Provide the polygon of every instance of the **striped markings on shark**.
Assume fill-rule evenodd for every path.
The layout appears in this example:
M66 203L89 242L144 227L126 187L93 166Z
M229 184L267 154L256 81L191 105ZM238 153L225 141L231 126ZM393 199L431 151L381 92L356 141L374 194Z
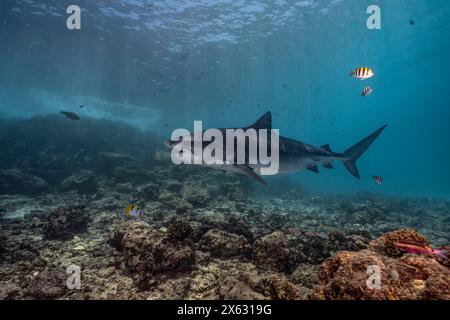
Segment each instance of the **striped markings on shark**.
M356 162L381 133L387 125L381 127L363 139L341 153L334 152L328 144L318 147L299 141L278 135L278 130L272 128L272 116L269 110L251 126L238 128L216 129L210 129L192 134L186 129L178 129L173 132L171 139L164 143L172 150L172 160L176 164L200 164L226 171L237 172L249 176L264 184L268 183L260 176L284 172L307 170L317 173L319 172L318 166L321 165L329 170L334 168L332 163L335 159L341 161L350 174L359 179L360 177ZM243 151L244 149L245 155L239 154ZM210 161L204 161L206 157Z

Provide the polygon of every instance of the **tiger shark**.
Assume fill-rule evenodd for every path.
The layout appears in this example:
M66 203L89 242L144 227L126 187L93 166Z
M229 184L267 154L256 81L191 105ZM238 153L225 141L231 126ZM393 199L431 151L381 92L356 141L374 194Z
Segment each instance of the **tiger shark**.
M337 160L341 162L351 175L360 180L360 175L357 167L355 163L388 125L384 125L363 139L341 153L334 152L328 143L319 147L289 138L278 135L278 159L279 163L278 172L289 172L305 170L309 170L319 174L319 165L328 169L334 169L333 161ZM263 184L267 185L267 183L261 176L261 172L265 165L252 162L247 157L244 163L239 163L236 161L227 161L219 165L211 164L207 166L226 171L230 171L244 174L253 178ZM269 111L263 115L253 124L247 127L223 129L216 129L223 133L227 130L235 130L240 129L244 130L252 129L259 130L264 129L268 131L272 130L272 119L271 112ZM176 140L170 140L164 142L168 147L172 149L180 143L182 139ZM203 141L201 145L202 151L213 142L205 142ZM223 142L224 150L226 142ZM188 142L190 146L192 142Z

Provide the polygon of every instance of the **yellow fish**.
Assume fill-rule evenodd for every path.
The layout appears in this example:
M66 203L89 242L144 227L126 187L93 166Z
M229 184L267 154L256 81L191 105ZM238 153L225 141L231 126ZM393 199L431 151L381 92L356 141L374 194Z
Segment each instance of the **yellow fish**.
M129 216L141 216L143 214L143 210L139 207L136 205L129 205L124 209L124 213Z
M358 68L352 71L351 70L350 76L363 80L371 78L373 75L374 77L374 73L372 69L368 67L360 67L362 68Z

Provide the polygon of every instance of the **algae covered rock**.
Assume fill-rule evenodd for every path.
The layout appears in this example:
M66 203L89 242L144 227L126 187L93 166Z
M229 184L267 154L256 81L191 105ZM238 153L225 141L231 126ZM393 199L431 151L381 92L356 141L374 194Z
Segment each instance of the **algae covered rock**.
M441 299L446 300L450 299L450 272L448 268L429 258L417 255L405 255L398 259L393 258L368 250L363 250L356 252L341 252L325 261L321 266L319 274L319 285L314 295L314 298L335 300L374 299L388 300L407 299ZM380 278L375 276L379 272Z
M254 244L254 256L255 262L258 267L262 269L282 272L288 269L289 265L289 252L288 243L287 239L283 233L279 231L267 235L261 238L256 240Z
M409 229L400 229L384 234L380 237L370 242L370 247L380 252L381 253L391 257L398 257L402 255L402 251L398 249L394 246L394 243L400 241L412 241L419 244L428 247L429 243L426 237L416 231Z
M108 152L99 152L96 156L96 164L99 172L109 175L113 174L114 170L119 167L135 167L137 164L137 159L129 155L120 153Z
M25 290L27 296L31 297L38 300L47 300L54 299L63 298L65 294L69 291L66 286L67 276L63 268L52 268L39 273L34 277L29 286Z
M271 274L263 279L263 283L265 288L270 294L272 299L277 300L301 300L305 299L305 294L301 292L301 290L295 285L282 276L277 274Z
M400 229L383 235L370 243L369 249L353 252L342 251L322 263L319 274L319 285L314 295L321 299L381 299L385 300L410 299L441 299L446 300L450 299L450 271L438 257L430 257L414 254L405 254L396 249L394 245L395 241L412 241L426 246L429 242L424 236L414 230L406 229Z
M85 230L90 219L87 211L84 206L75 206L73 207L59 208L52 212L46 217L46 221L44 229L44 234L45 238L50 239L67 239L73 237L74 233L81 232Z
M11 194L36 195L41 194L47 191L49 187L47 183L42 179L34 175L28 174L16 169L9 169L7 170L0 170L0 194Z
M182 241L175 242L163 233L154 229L146 223L137 221L127 221L120 225L113 235L112 243L123 251L124 261L128 269L132 274L135 281L139 287L144 288L151 287L153 278L157 275L164 273L172 273L190 269L194 264L195 257L193 248Z
M192 239L194 231L193 228L188 221L181 219L173 222L168 226L167 230L167 234L170 239L175 240L182 241L190 239Z
M62 190L66 191L70 191L74 190L81 194L91 194L97 192L98 185L95 174L89 171L80 171L68 177L61 182L60 186Z
M206 206L210 199L207 189L203 188L199 186L192 185L188 185L183 188L183 197L186 201L195 206L202 207Z
M219 290L219 297L224 300L266 300L267 298L262 294L253 290L249 285L244 282L240 281L233 277L227 277L221 283Z
M199 245L201 249L209 251L215 256L224 257L238 256L242 255L244 256L248 255L251 251L251 246L246 238L241 235L232 234L221 230L215 229L211 229L203 235L200 241Z

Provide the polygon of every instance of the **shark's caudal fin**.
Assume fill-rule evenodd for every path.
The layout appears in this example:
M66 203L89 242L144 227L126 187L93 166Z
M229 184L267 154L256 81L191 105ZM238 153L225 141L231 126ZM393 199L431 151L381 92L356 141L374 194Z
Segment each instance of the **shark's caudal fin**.
M252 128L257 130L260 129L266 129L270 130L272 127L272 118L270 110L263 115L252 125L247 128Z
M359 179L360 177L359 172L356 166L356 161L367 149L380 134L384 130L387 125L383 126L359 142L344 151L344 154L347 158L347 160L344 160L343 163L347 170L354 176Z

